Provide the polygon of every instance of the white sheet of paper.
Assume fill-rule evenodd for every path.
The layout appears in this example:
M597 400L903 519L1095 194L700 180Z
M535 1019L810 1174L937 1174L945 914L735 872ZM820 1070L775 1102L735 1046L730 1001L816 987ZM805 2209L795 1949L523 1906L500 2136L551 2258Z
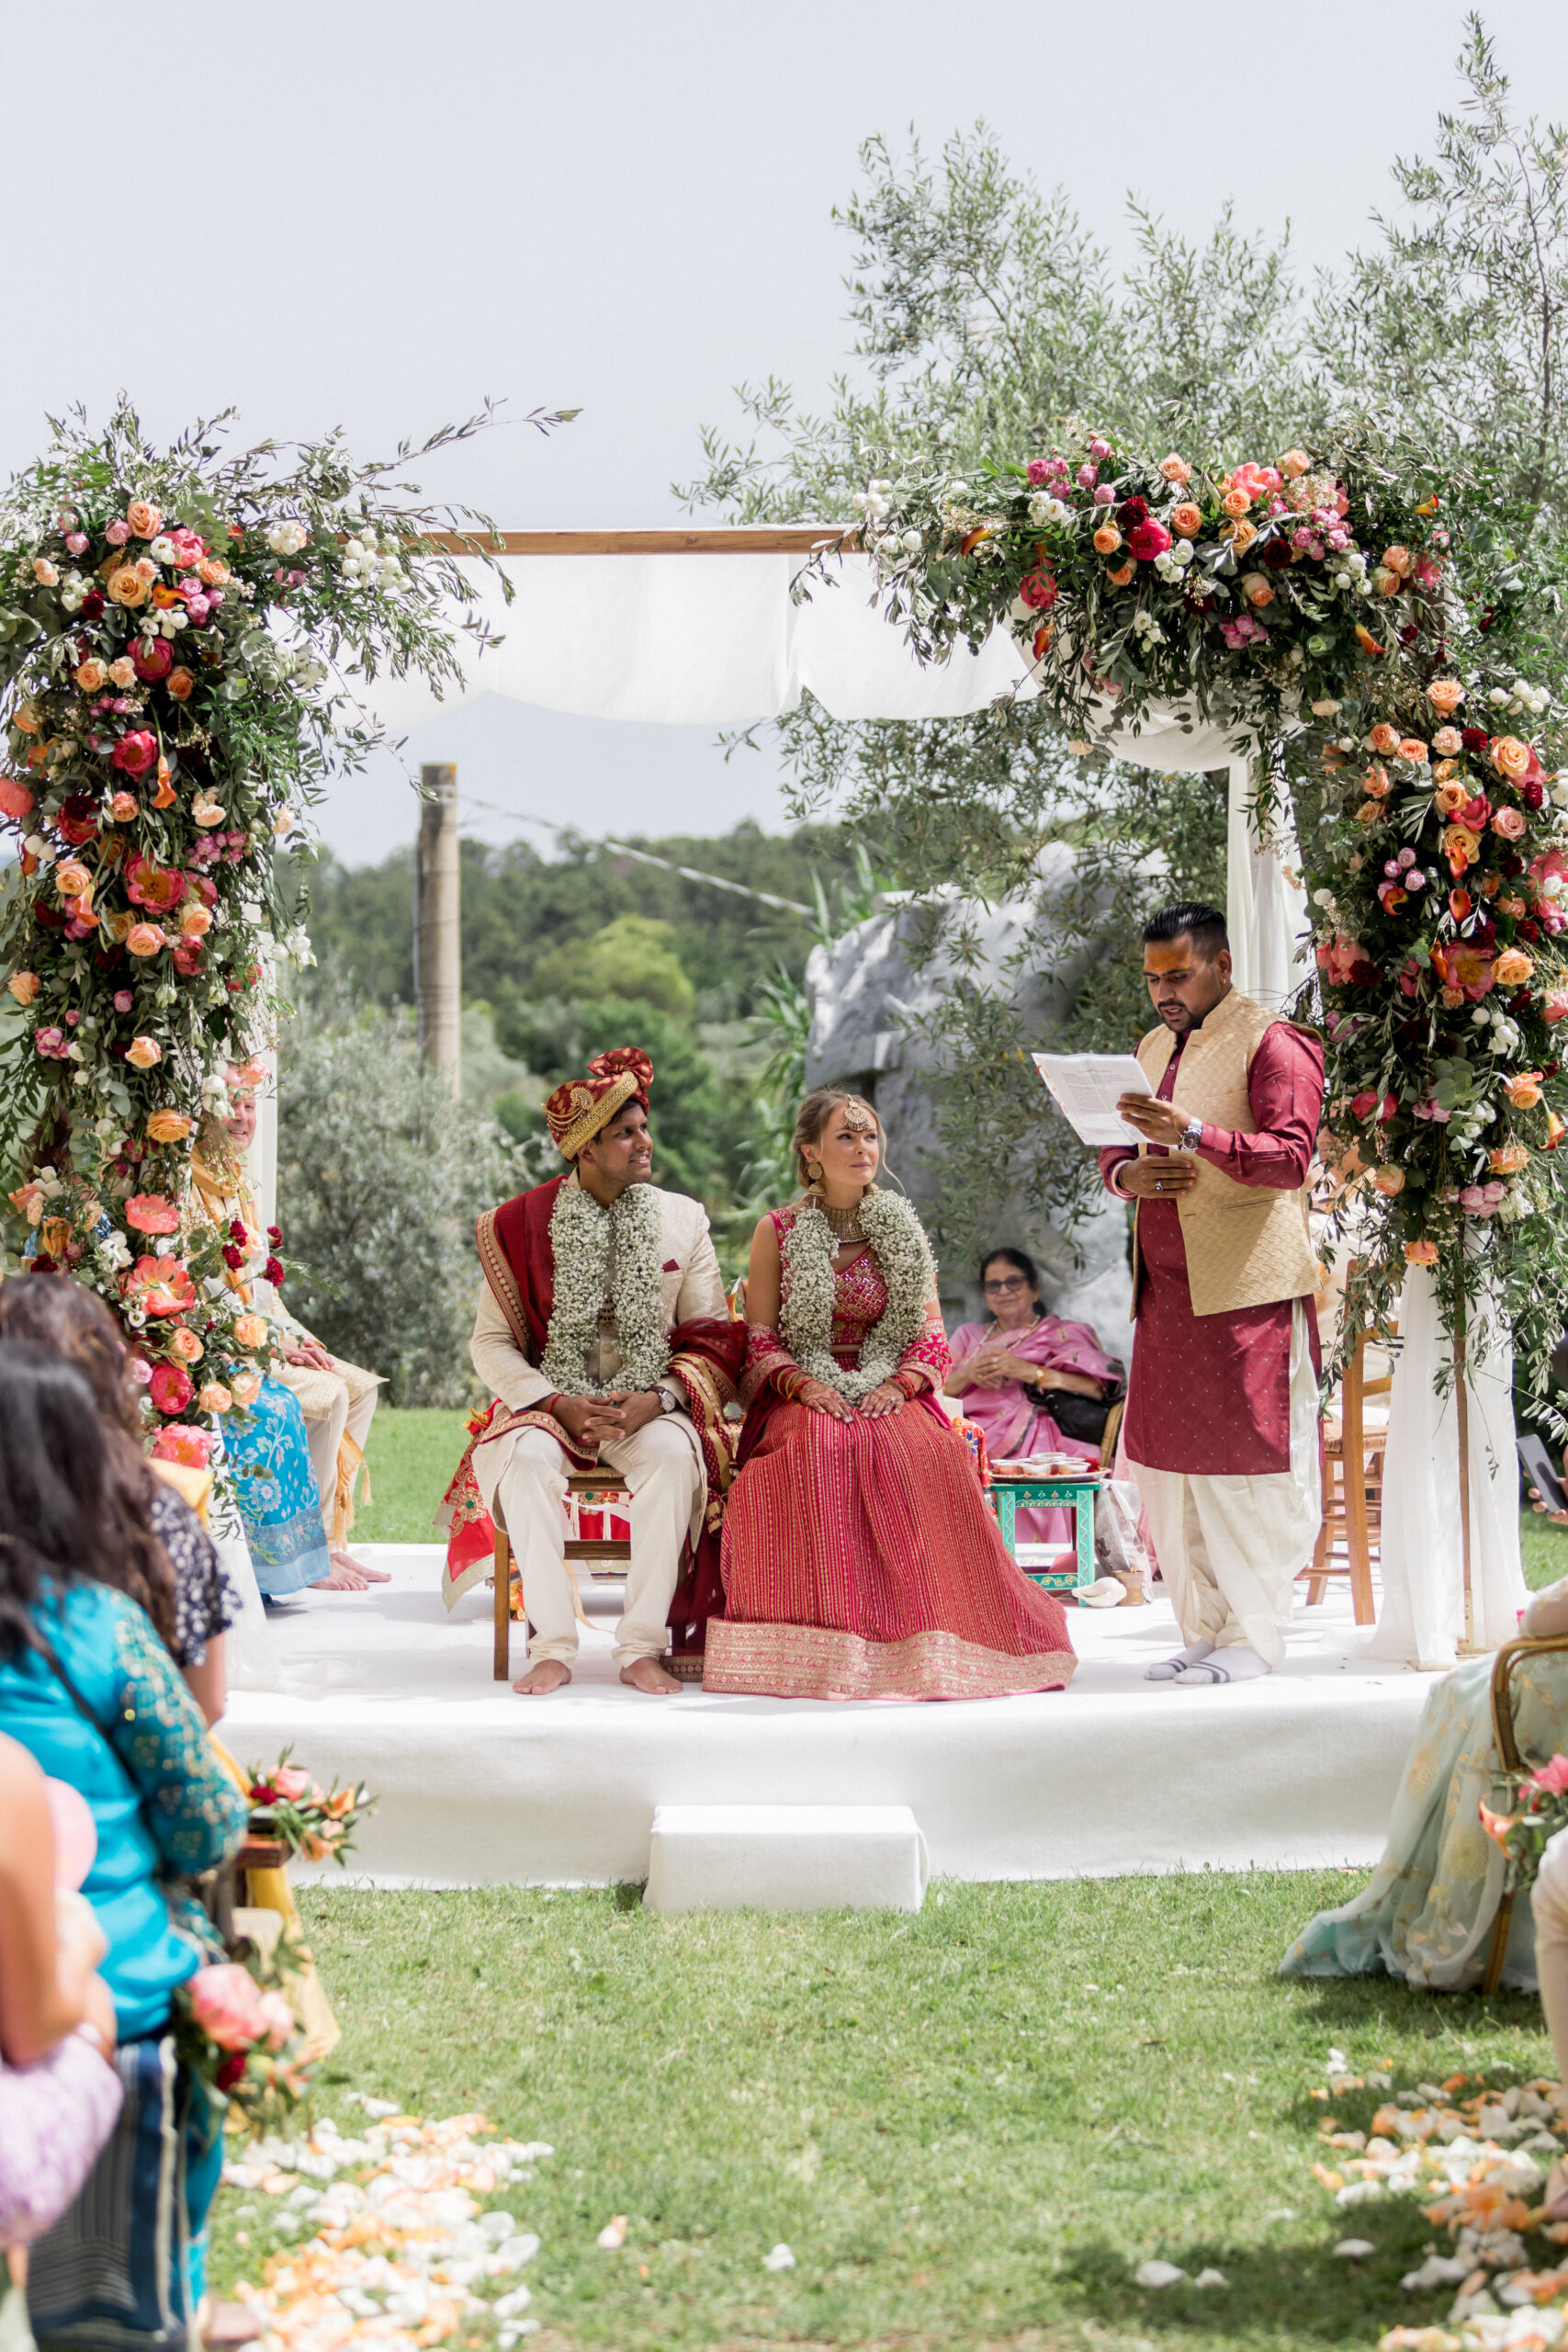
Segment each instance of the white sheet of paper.
M1032 1057L1041 1079L1082 1141L1094 1148L1136 1143L1137 1132L1115 1112L1117 1098L1128 1092L1150 1097L1155 1090L1134 1056L1104 1054L1058 1055L1034 1053Z

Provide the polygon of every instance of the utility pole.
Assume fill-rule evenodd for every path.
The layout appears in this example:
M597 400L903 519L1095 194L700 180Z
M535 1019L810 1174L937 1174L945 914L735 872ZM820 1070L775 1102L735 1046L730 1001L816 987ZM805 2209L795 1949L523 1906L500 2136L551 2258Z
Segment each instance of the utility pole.
M460 1003L461 996L460 879L456 764L425 764L421 771L423 801L416 872L416 981L421 1053L444 1076L454 1097L460 1088Z

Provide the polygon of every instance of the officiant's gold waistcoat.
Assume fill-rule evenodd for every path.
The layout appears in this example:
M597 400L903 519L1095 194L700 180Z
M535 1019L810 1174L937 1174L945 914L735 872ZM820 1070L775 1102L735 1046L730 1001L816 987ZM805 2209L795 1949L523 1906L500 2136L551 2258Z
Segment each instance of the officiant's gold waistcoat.
M1309 1185L1292 1191L1244 1186L1199 1158L1196 1183L1177 1199L1193 1312L1205 1316L1312 1295L1316 1287L1315 1261L1308 1234ZM1257 1131L1248 1091L1249 1070L1257 1047L1280 1017L1233 989L1186 1039L1176 1087L1181 1108L1214 1125L1248 1135ZM1143 1037L1136 1057L1156 1091L1177 1041L1163 1023Z

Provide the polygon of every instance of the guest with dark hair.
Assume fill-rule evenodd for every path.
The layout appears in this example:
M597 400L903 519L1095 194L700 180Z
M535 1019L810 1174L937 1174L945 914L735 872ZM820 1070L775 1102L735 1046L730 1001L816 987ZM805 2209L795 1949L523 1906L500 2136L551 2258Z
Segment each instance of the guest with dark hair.
M82 1373L93 1393L106 1443L116 1540L109 1548L109 1581L147 1612L210 1724L217 1723L225 1704L224 1635L242 1615L242 1604L197 1513L175 1488L181 1476L201 1484L209 1474L181 1472L177 1465L150 1464L144 1453L124 1345L113 1318L96 1295L67 1278L34 1275L0 1283L0 1341L23 1341L60 1355Z
M52 1352L10 1340L0 1345L0 1730L27 1747L42 1769L85 1798L97 1844L82 1888L108 1941L102 1972L115 2006L125 2108L114 2140L71 2212L34 2247L28 2291L38 2335L129 2343L192 2324L204 2292L206 2219L221 2167L221 2123L198 2085L177 2073L168 2030L174 1993L208 1958L221 1956L196 1905L179 1899L172 1881L219 1866L243 1840L249 1807L211 1751L198 1709L144 1611L118 1588L120 1528L113 1466L92 1391L80 1372ZM171 2233L166 2215L183 2199L187 2227Z
M978 1272L989 1320L964 1323L953 1334L953 1364L943 1384L946 1395L963 1397L965 1416L981 1429L992 1461L1057 1452L1098 1462L1110 1407L1123 1392L1123 1366L1103 1350L1093 1327L1043 1312L1038 1269L1027 1251L1007 1246L987 1253ZM1017 1534L1024 1543L1066 1544L1072 1541L1072 1515L1065 1507L1020 1510Z

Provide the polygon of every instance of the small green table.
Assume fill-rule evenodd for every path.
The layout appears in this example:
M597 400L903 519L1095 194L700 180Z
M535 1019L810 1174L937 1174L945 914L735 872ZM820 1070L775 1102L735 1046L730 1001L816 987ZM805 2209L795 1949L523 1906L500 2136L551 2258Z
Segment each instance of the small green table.
M1076 1559L1072 1571L1030 1566L1021 1571L1041 1586L1054 1589L1080 1589L1096 1581L1094 1538L1094 1507L1100 1482L1097 1471L1079 1476L1010 1479L994 1476L988 1493L1008 1552L1017 1561L1016 1519L1018 1509L1054 1506L1072 1508L1075 1515Z

